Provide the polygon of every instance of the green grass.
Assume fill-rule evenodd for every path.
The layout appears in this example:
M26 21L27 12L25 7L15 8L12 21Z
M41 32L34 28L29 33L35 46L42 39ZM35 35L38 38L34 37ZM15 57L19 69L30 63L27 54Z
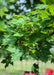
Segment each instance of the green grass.
M27 70L25 71L30 71L33 63L37 61L31 60L27 60L29 61L21 61L23 62L18 61L14 62L14 66L10 65L5 69L4 66L6 64L1 64L0 62L0 75L23 75L24 71ZM54 69L53 63L52 65L50 62L47 62L46 64L42 62L38 62L41 64L39 64L40 70L39 68L40 73L43 73L44 74L46 68L50 68ZM1 59L0 61L1 63Z

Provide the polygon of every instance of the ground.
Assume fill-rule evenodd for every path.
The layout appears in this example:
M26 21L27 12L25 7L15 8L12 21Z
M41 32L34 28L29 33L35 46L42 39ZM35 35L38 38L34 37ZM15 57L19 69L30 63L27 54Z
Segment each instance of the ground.
M22 62L18 61L14 62L14 66L10 65L9 66L9 67L5 69L4 66L6 64L1 64L0 62L0 75L23 75L24 71L27 70L25 71L30 71L31 69L32 64L37 61L31 60L24 61L24 59ZM45 70L46 68L50 68L54 69L53 63L52 65L50 62L50 61L46 63L46 64L40 61L39 60L39 64L40 70L39 68L40 73L42 73L44 75ZM0 61L1 63L1 58Z

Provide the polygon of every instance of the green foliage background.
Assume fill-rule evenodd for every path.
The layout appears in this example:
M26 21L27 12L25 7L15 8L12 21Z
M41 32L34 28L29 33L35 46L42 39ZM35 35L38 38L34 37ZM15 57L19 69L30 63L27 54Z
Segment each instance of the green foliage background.
M36 3L32 6L34 7L31 7L31 3L29 3L30 5L30 7L29 7L32 11L26 13L22 11L24 10L19 10L18 14L16 10L15 12L15 7L17 11L17 7L21 7L17 5L16 7L15 5L17 0L11 0L7 1L8 6L7 4L6 7L3 3L3 0L1 0L0 3L1 4L0 11L0 51L1 55L3 53L7 54L5 55L5 59L1 62L3 63L6 63L5 67L6 67L10 64L9 63L13 65L13 62L17 60L21 60L25 59L32 58L36 60L40 60L44 62L48 62L46 61L51 60L51 62L54 62L54 53L53 55L51 51L50 53L50 50L54 44L54 7L53 9L54 5L54 0L38 0L40 1ZM38 71L34 68L38 68L38 65L34 64L33 63L34 69L34 71L36 72ZM11 5L13 6L14 4L14 8L12 9L9 8L8 5L11 6ZM18 15L23 12L25 14ZM11 15L9 14L12 13ZM34 1L35 3L35 0Z

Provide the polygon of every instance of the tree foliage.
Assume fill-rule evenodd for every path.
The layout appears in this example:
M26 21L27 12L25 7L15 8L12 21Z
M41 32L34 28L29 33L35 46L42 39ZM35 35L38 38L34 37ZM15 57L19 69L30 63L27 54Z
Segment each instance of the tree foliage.
M51 60L53 63L54 61L54 56L50 50L54 44L54 7L53 9L54 3L53 5L54 1L54 0L50 1L52 0L48 1L50 0L40 0L45 4L37 4L33 11L26 13L22 15L20 15L14 14L10 16L11 15L7 15L9 16L9 18L7 21L6 19L4 24L4 15L5 16L6 16L8 11L7 10L7 9L2 11L2 13L0 13L1 22L0 23L0 30L1 34L0 35L1 35L0 39L1 39L0 45L0 49L3 49L8 52L8 56L5 57L7 58L2 61L4 64L6 61L6 66L4 67L6 67L10 64L8 63L13 64L14 61L18 60L27 59L28 55L29 56L35 59L36 60L40 60L44 62L47 62L49 60L50 56L51 55L52 55ZM2 10L1 8L0 10ZM4 13L5 11L5 15ZM35 66L34 67L35 69Z

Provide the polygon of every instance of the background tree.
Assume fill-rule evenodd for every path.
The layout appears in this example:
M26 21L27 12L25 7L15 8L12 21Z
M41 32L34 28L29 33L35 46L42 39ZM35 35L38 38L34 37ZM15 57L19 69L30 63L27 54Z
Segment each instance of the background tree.
M29 0L30 1L26 0L24 1L18 0L0 0L0 12L1 10L0 15L0 36L1 34L0 40L1 38L0 45L1 43L3 38L3 34L5 30L6 29L4 29L6 25L5 26L6 21L10 19L12 17L9 15L16 14L22 14L26 12L31 11L32 7L31 8L31 4L33 4L33 9L34 7L34 5L40 2L41 1L36 1L36 2L33 0L33 3ZM6 53L5 49L4 52L2 48L0 51L0 56L3 55L7 55L4 53ZM22 9L22 7L23 7L23 8Z
M2 31L3 35L2 33L2 39L3 37L2 41L0 45L1 49L3 48L8 52L8 56L2 61L2 63L6 63L5 67L6 67L10 64L8 63L13 64L14 61L19 60L26 59L28 55L29 56L30 55L33 59L38 60L40 60L44 62L47 62L52 54L50 51L50 50L52 46L53 44L54 46L53 40L54 42L54 9L52 9L54 5L52 3L48 4L48 2L46 5L46 0L44 0L44 4L40 4L36 5L36 6L33 11L26 13L22 15L18 15L14 14L12 16L8 16L11 18L8 20L6 20L6 24L3 25L0 31ZM37 64L33 64L34 71L33 69L34 72L38 74L38 68L39 68ZM54 56L51 60L54 62Z

